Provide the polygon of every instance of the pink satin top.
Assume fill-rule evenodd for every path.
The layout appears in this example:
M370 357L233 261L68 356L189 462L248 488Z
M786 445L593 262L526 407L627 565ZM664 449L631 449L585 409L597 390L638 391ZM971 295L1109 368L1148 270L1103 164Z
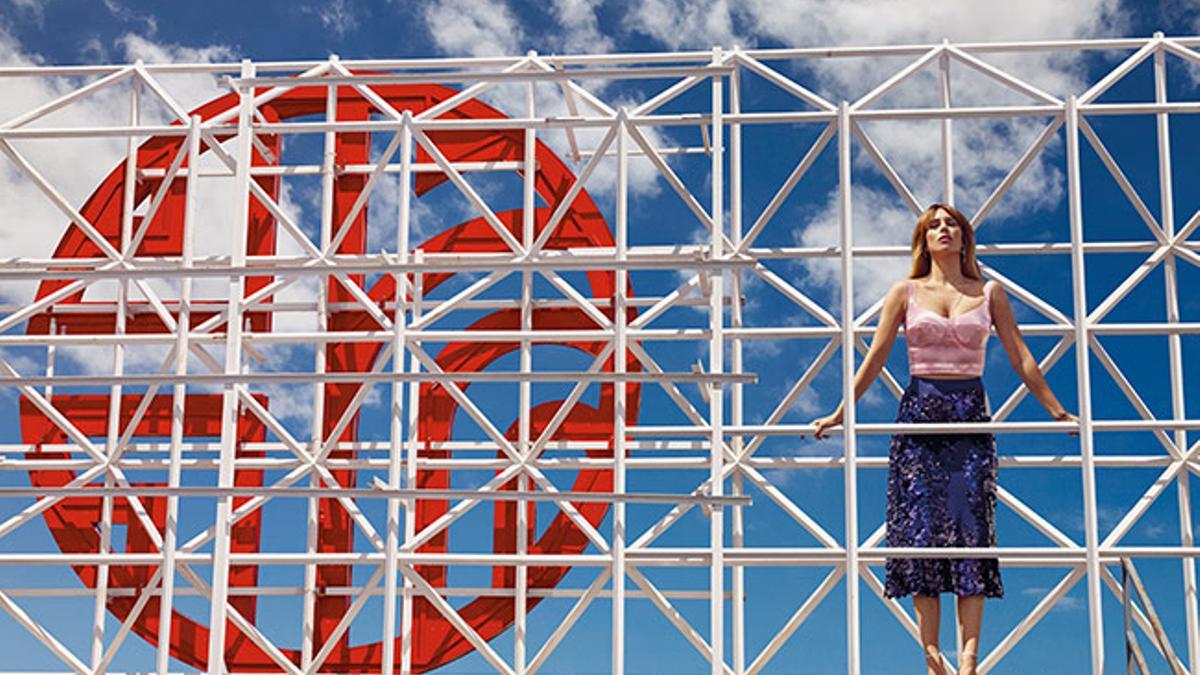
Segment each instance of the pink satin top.
M947 318L917 303L915 297L915 283L908 280L908 299L904 318L905 332L911 376L982 376L986 344L991 328L990 304L993 282L989 281L984 285L984 300L982 304L958 316Z

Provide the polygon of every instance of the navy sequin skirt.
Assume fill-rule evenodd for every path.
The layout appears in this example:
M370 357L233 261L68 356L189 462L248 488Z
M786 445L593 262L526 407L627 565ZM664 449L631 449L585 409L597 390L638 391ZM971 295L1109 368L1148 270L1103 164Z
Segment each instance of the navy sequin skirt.
M949 434L945 435L894 435L890 446L886 532L888 547L989 547L995 545L994 519L997 467L994 438L991 434ZM886 596L895 598L911 594L935 596L946 591L962 596L1004 597L997 559L898 558L886 560ZM966 422L991 421L986 396L980 378L950 380L913 377L900 402L897 423Z

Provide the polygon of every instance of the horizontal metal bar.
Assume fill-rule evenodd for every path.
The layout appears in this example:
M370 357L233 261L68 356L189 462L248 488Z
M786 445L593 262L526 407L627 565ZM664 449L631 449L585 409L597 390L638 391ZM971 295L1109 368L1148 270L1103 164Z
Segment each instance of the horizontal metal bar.
M541 251L535 258L524 258L502 253L463 253L423 252L423 259L398 263L391 254L328 255L324 260L350 267L349 272L431 272L454 271L464 265L474 265L476 269L493 269L500 265L517 263L555 266L563 260L616 263L615 250L610 246ZM637 261L668 262L685 266L727 260L743 264L745 260L828 258L840 257L840 248L836 246L810 247L757 247L746 250L746 255L711 258L705 247L696 245L638 246L629 248L628 258ZM0 271L60 271L65 266L86 270L104 266L112 261L99 258L43 258L11 257L0 260ZM131 256L127 261L138 270L140 265L152 269L237 271L243 268L231 266L228 256L197 257L186 269L178 256ZM998 244L978 244L977 251L980 256L1062 254L1070 253L1070 245L1062 242L1030 242ZM275 269L290 271L301 266L307 271L318 259L302 256L246 256L247 266L260 274ZM1163 246L1153 241L1086 242L1084 248L1087 253L1152 253ZM910 246L855 246L850 250L855 257L911 257ZM1200 252L1200 241L1182 241L1176 247Z
M740 53L759 60L820 59L856 58L878 56L916 56L944 45L939 42L898 45L857 45L817 47L740 49ZM1153 38L1112 38L985 42L952 42L948 44L966 52L978 54L996 53L1059 51L1135 50L1147 44ZM606 65L660 63L709 63L713 59L711 50L673 52L557 55L537 57L544 62L565 67L599 64ZM494 57L421 58L417 59L341 59L340 64L348 69L380 69L399 70L443 67L504 69L520 63L526 56L500 56ZM111 74L132 64L125 65L13 66L0 67L0 77L72 77ZM235 74L241 72L241 61L209 63L147 63L142 66L150 74ZM329 62L325 59L313 60L253 61L256 72L300 72ZM1172 37L1173 42L1192 47L1200 46L1200 37Z
M755 373L662 372L634 371L624 373L606 372L537 371L533 372L458 371L435 373L426 371L393 373L373 372L339 372L311 373L257 372L251 371L242 373L201 373L182 375L155 374L105 375L0 376L0 386L110 387L114 386L168 384L219 385L246 383L274 384L339 382L357 384L403 382L599 382L647 382L752 383L758 381Z
M509 343L525 340L535 343L560 343L570 341L603 342L613 340L613 331L604 329L508 331L438 330L425 329L406 334L402 339L407 344L436 343L459 341ZM30 334L20 335L0 335L0 346L87 346L108 345L143 346L173 344L177 339L176 334L163 332L131 335L111 333L78 335ZM244 333L243 338L247 343L265 345L269 344L386 343L392 340L391 334L379 331L346 332ZM806 327L754 327L724 330L727 339L737 340L827 339L841 334L837 327L810 326ZM1157 323L1089 324L1089 332L1099 335L1161 335L1200 334L1200 322L1192 323ZM710 339L710 331L700 328L680 329L629 329L627 338L639 342L678 341L702 341ZM1025 336L1060 336L1073 332L1073 326L1037 323L1019 325ZM222 333L190 333L188 339L194 343L222 343L226 339ZM854 334L865 337L874 333L874 326L866 325L855 329Z
M661 66L645 66L620 69L604 68L561 70L518 70L481 72L475 71L433 71L384 74L363 74L344 76L323 75L312 77L275 77L229 78L231 85L238 88L249 87L281 87L390 84L395 83L461 83L485 81L505 81L522 82L588 79L659 79L695 76L708 77L732 73L732 67L719 65Z
M850 118L865 120L931 120L1003 117L1043 117L1063 114L1063 106L1043 105L980 106L913 108L865 108L851 111ZM473 119L436 119L414 120L408 123L423 130L515 130L557 128L608 128L615 122L609 117L573 116ZM161 125L17 128L0 130L0 139L46 139L163 136L186 136L187 127ZM397 132L405 122L396 120L257 123L251 126L255 134L291 134ZM1079 105L1080 113L1089 116L1148 115L1161 113L1188 114L1200 113L1200 102L1168 102L1164 103L1117 103ZM745 113L722 115L722 124L762 124L827 123L835 118L835 113L824 111L798 111L792 112ZM628 117L628 123L637 126L711 126L711 116L704 113L668 114ZM535 79L574 79L559 73L545 71L535 75ZM480 80L513 79L512 73L480 75L471 79ZM296 79L278 78L294 86L303 86ZM358 84L369 84L373 78L363 75ZM415 76L395 76L402 79L420 79ZM214 126L224 132L228 127Z
M1027 566L1082 565L1087 551L1080 547L971 547L913 548L861 547L860 563L879 565L889 558L995 558L1004 563ZM399 563L415 565L453 565L491 567L526 565L530 567L608 567L613 560L608 554L520 554L480 553L419 553L402 550L395 555ZM725 566L819 565L834 566L844 562L845 550L840 547L809 547L747 548L727 547L721 552ZM161 553L0 553L0 566L60 565L91 566L102 564L152 567L162 564ZM339 553L291 553L285 552L231 553L228 557L230 564L283 566L312 564L377 566L385 561L384 552L365 552ZM658 547L626 549L627 563L639 566L708 566L713 552L707 548ZM1200 547L1119 546L1098 548L1103 564L1119 564L1121 558L1179 559L1200 557ZM205 553L179 553L178 562L202 566L212 563L212 555Z
M856 432L863 435L888 435L895 434L918 435L980 433L1064 433L1077 430L1079 425L1068 422L957 422L953 423L863 423L855 425ZM1191 419L1187 420L1092 420L1092 428L1096 431L1145 431L1165 429L1200 429L1200 420ZM723 430L726 436L743 435L767 435L771 436L810 435L814 432L812 425L726 425ZM637 426L628 428L631 435L660 437L702 435L712 433L707 426ZM839 426L829 428L831 433L842 431Z
M250 169L250 176L293 176L322 175L323 169L322 165L286 165L282 166L255 166ZM523 169L524 163L517 161L492 161L488 162L453 162L449 164L458 172L500 171L515 171ZM371 164L350 164L337 167L337 174L342 175L372 174L378 166ZM408 169L415 173L444 173L443 169L435 163L412 163ZM203 178L232 178L236 175L231 169L202 169L198 175ZM160 178L165 176L166 169L150 169L138 169L139 178ZM383 173L399 173L404 166L399 163L391 163L384 166ZM191 175L189 168L181 168L174 174L178 177L186 177Z
M0 587L0 591L12 597L40 598L95 597L95 590L87 588L48 588ZM433 589L444 598L515 597L516 591L511 588L476 587L448 587L440 586ZM260 586L230 587L228 596L255 597L283 597L302 596L305 592L304 587ZM366 592L369 596L381 597L386 594L384 589L378 586L369 590L356 586L322 586L321 590L322 596L358 596ZM526 593L527 597L546 598L578 598L586 593L587 589L563 588L527 588ZM678 590L657 588L658 592L664 597L682 600L709 600L712 596L708 590ZM145 593L153 597L161 597L164 591L159 587L152 588L109 588L108 597L137 597ZM174 589L173 596L207 597L206 593L190 587ZM626 592L627 597L640 599L652 597L644 591L631 589ZM610 589L596 592L595 597L604 598L612 597ZM406 592L402 587L397 589L397 597L405 596ZM726 592L726 598L731 599L732 593Z
M98 311L115 311L119 305L116 301L90 300L83 304L58 304L48 309L47 314L57 316L76 314L93 314ZM316 312L320 306L317 302L284 301L280 302L256 302L247 306L248 311L285 313ZM458 309L490 310L519 308L520 299L472 299L458 304ZM531 306L535 308L579 308L577 302L570 299L538 298L531 298ZM218 299L200 300L193 299L189 306L194 311L219 311L227 307L227 300ZM126 301L126 311L128 315L157 314L158 309L145 303ZM362 305L357 302L328 302L325 309L330 312L362 311ZM664 299L660 296L647 295L629 299L628 306L649 307ZM411 309L414 305L424 310L439 307L445 301L438 299L426 299L418 303L404 302L406 309ZM676 300L675 306L709 306L707 299L693 297ZM286 339L291 333L255 334L255 339L262 340ZM599 308L612 307L611 298L588 298L590 303ZM159 300L160 304L169 310L177 311L180 305L177 301ZM21 310L27 305L0 305L0 312L12 312ZM390 300L376 304L381 309L393 311L397 304ZM130 339L160 338L162 334L129 335ZM343 331L351 337L355 332Z
M29 267L7 269L0 266L0 280L28 281L32 279L146 279L155 278L200 277L290 276L423 273L510 270L514 271L563 270L594 271L626 269L689 270L713 269L720 270L752 267L757 263L748 257L734 256L712 259L682 256L664 257L631 257L624 261L596 255L543 255L533 259L502 257L491 255L460 256L456 261L432 259L419 264L394 262L358 263L338 261L335 257L326 258L323 262L313 259L297 259L304 262L265 265L257 264L220 267L196 266L188 267L141 264L109 269L62 269L74 265L74 261L60 260L34 274Z
M519 262L555 263L561 258L578 259L615 260L615 247L594 247L539 251L538 257L524 258L508 253L422 251L422 260L410 260L402 265L389 253L331 254L324 259L343 265L368 264L395 270L446 270L438 266L450 263L486 261L490 263ZM708 247L694 244L629 246L627 256L631 258L679 262L712 259ZM714 258L738 260L749 257L755 259L840 257L840 247L832 245L803 247L752 247L745 252L749 255ZM69 266L86 269L104 266L112 261L94 257L64 257L50 258L11 257L0 260L0 268L42 269ZM1070 244L1063 242L1015 242L998 244L979 243L976 250L981 255L1028 255L1069 253ZM1153 240L1087 242L1084 251L1091 253L1150 253L1164 246ZM911 248L906 245L860 245L850 248L854 257L911 257ZM247 267L272 267L313 263L316 259L308 256L247 255ZM196 269L231 269L230 258L226 256L207 256L193 258L192 267ZM177 256L129 256L128 263L139 264L174 265L182 269L181 258ZM1200 241L1181 241L1175 246L1200 251Z
M62 497L129 497L133 496L182 497L250 497L261 496L273 498L348 497L359 499L481 499L489 501L635 503L668 504L692 503L716 506L750 505L753 501L747 496L711 496L687 494L642 493L574 492L483 491L475 490L395 489L379 486L370 488L296 487L241 487L225 488L201 486L185 486L175 487L135 485L127 488L93 487L0 487L0 498L57 496Z
M841 469L845 464L845 457L804 454L747 458L740 463L759 469L801 470ZM692 450L703 455L672 457L627 457L626 466L633 469L706 470L710 467L706 448L699 447ZM0 471L86 470L98 466L95 461L86 459L27 459L0 456ZM998 455L998 467L1007 469L1078 468L1081 464L1080 455ZM434 459L417 457L417 468L428 470L502 470L513 465L509 460L454 457ZM530 462L530 466L546 471L612 468L614 459L602 457L543 457ZM1170 466L1176 460L1164 455L1100 455L1095 458L1096 466L1111 468L1156 468ZM306 463L295 458L241 457L233 461L238 470L285 470L303 467ZM388 467L388 459L363 457L358 459L328 459L321 466L334 470L380 471ZM170 467L167 458L123 459L113 464L119 468L136 471L163 471ZM219 468L218 460L185 457L179 466L186 471L211 471ZM865 469L887 469L888 457L858 456L855 465ZM1200 470L1200 459L1188 462L1194 470ZM291 452L281 445L270 452ZM129 448L125 454L140 452L135 448ZM42 448L41 452L65 452ZM82 449L64 451L82 454ZM39 452L31 445L28 452Z

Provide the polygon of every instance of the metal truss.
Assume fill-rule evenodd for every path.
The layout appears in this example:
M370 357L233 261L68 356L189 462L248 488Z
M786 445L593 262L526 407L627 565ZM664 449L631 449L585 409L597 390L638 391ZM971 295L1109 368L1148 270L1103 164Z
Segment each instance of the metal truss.
M536 673L589 609L609 602L612 672L625 672L628 603L650 600L719 674L788 670L771 660L839 584L844 590L847 671L861 673L862 589L869 589L915 639L917 626L905 607L885 597L877 568L886 557L990 555L1010 566L1062 568L1066 573L979 663L990 672L1077 583L1086 585L1090 642L1077 656L1099 674L1105 667L1104 585L1120 598L1139 558L1180 559L1187 648L1173 648L1139 581L1132 621L1176 672L1200 669L1200 631L1188 476L1200 468L1184 398L1184 341L1200 327L1180 320L1177 265L1200 265L1199 215L1175 216L1169 116L1200 112L1200 102L1167 100L1167 61L1200 66L1200 39L1157 36L1147 39L769 50L499 58L2 68L0 90L28 79L70 81L73 87L0 124L0 149L15 172L53 204L69 224L57 254L0 261L0 281L38 283L34 298L2 307L0 386L19 395L20 425L0 446L0 469L19 476L0 489L0 566L73 571L79 579L35 589L12 581L0 588L0 608L72 672L109 671L131 631L153 646L159 673L183 664L212 671L419 671L477 652L498 673ZM1045 128L973 215L980 225L1053 138L1065 137L1069 237L1064 241L981 245L981 259L1016 255L1070 256L1073 306L1062 309L985 265L988 275L1049 322L1022 326L1025 333L1059 339L1040 364L1048 370L1073 348L1080 417L1077 454L1001 456L1005 472L1068 467L1080 471L1085 541L1078 543L1001 484L998 500L1048 538L1046 546L987 549L888 549L882 525L860 534L859 472L886 469L886 459L857 452L863 435L973 430L1007 434L1064 432L1065 423L1007 421L1027 390L1014 389L987 424L907 425L860 423L850 405L838 454L755 454L770 438L811 431L783 418L824 368L839 368L844 396L880 305L854 310L855 259L908 256L907 246L854 246L852 158L861 149L915 215L922 205L860 123L878 120L938 120L942 129L943 199L954 199L953 123L964 118L1045 118ZM839 243L832 248L756 246L761 233L786 226L776 214L826 150L837 155ZM76 204L28 157L27 144L122 138L126 157L88 203ZM828 573L758 653L747 652L747 568L816 567ZM761 213L747 213L742 194L750 172L742 134L750 124L789 133L799 124L822 130ZM639 218L630 212L630 165L648 160L706 233L706 241L637 245ZM1140 240L1087 241L1084 236L1080 151L1086 142L1099 157L1148 228ZM1156 120L1160 199L1155 217L1089 124L1089 118L1141 115ZM1100 50L1129 54L1087 90L1060 99L990 61L993 56L1051 51L1082 56ZM1166 336L1172 415L1158 420L1099 340L1109 335ZM827 100L805 78L814 59L905 58L906 64L858 99ZM770 469L843 472L845 521L837 535L774 483ZM474 210L458 233L480 245L417 241L412 214L418 196L443 181ZM1107 534L1099 529L1096 469L1158 469L1159 475ZM747 547L750 496L776 504L819 543L815 546ZM809 340L823 347L800 373L746 373L744 347L761 340ZM1179 499L1179 544L1159 547L1122 545L1122 539L1172 485ZM840 263L840 308L823 307L802 280L788 280L765 263L826 258ZM1113 324L1104 318L1160 266L1165 272L1166 322ZM124 123L56 127L56 113L118 88L131 97ZM1085 261L1112 253L1139 254L1145 261L1098 303L1086 295ZM1026 102L970 107L951 104L951 68L984 75ZM255 597L299 597L298 648L279 644L256 618ZM91 600L91 631L80 639L26 607L43 596ZM1100 363L1140 414L1137 420L1096 420L1092 404L1092 362ZM445 538L486 502L498 515L493 552L450 550ZM796 306L779 327L747 327L742 315L751 278ZM938 70L942 105L934 108L884 108L885 96L926 68ZM260 550L263 509L283 501L307 516L286 549ZM374 189L393 178L400 189L390 217L388 247L368 246L366 215ZM311 424L304 434L273 410L263 388L292 385L311 391ZM280 181L307 176L319 181L319 226L309 227L281 198ZM1145 61L1153 64L1154 102L1100 103L1098 98ZM500 172L520 175L521 207L499 212L467 177ZM508 433L469 387L477 383L515 384L516 422ZM540 646L527 638L532 606L548 597L573 600L570 611ZM220 79L228 93L193 110L182 105L167 83L184 76ZM1096 433L1149 431L1161 448L1128 456L1095 453ZM781 377L787 392L760 424L747 423L746 386ZM690 491L649 493L627 488L638 472L667 471L703 477ZM748 77L775 87L795 104L785 111L743 112L742 90ZM229 246L223 255L196 255L202 209L219 209ZM617 171L609 226L584 188L598 167L611 162ZM661 566L707 568L703 588L664 590L646 572ZM568 344L585 355L586 368L534 368L535 346ZM707 363L692 372L664 369L666 352L687 341L707 345ZM111 373L67 365L60 350L101 346L113 355ZM655 545L699 506L709 527L688 546ZM687 271L671 293L631 294L640 276L664 270ZM689 154L711 161L706 186L690 188L672 162ZM42 515L57 538L48 550L22 551L16 544ZM269 369L267 352L283 345L310 349L312 364ZM492 587L452 586L445 570L483 567L494 575ZM272 565L304 570L299 585L259 585L257 571ZM552 504L558 544L540 539L528 505ZM630 510L665 504L672 508L643 530L627 530ZM194 177L230 182L230 199L203 203ZM277 331L271 319L291 312L315 315L316 328ZM320 162L288 161L287 143L322 144ZM455 489L448 478L460 470L493 472L482 485ZM534 383L558 383L570 393L546 405L534 401ZM560 93L562 110L541 111L534 87L550 84ZM611 82L643 87L641 103L613 103ZM643 391L660 389L678 409L638 409ZM684 328L662 322L682 308L703 312L703 324ZM696 146L660 143L657 130L695 130ZM456 440L449 410L462 410L479 437ZM370 406L382 409L386 433L360 438ZM374 645L350 646L349 628L366 623L380 638ZM707 603L707 629L697 629L678 606ZM205 602L207 625L172 604L185 597ZM586 586L557 587L571 568L596 571ZM155 369L127 367L136 352L155 354ZM311 296L284 300L280 292L309 280ZM515 368L485 369L500 354L515 353ZM511 653L502 654L491 639L511 628ZM570 166L545 143L559 132ZM225 288L216 298L196 293L198 284ZM582 402L589 389L601 392L597 407ZM554 472L576 476L566 490Z

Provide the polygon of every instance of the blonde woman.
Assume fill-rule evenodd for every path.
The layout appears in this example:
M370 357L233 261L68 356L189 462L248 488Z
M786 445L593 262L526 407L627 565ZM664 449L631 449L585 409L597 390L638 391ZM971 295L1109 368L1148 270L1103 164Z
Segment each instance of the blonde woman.
M990 415L982 380L986 343L993 326L1017 374L1056 421L1076 421L1052 393L1021 335L1006 294L993 282L983 280L976 258L974 232L967 219L950 205L932 204L917 220L912 237L912 270L909 278L896 282L885 297L873 343L854 377L855 400L867 390L885 364L899 327L904 325L911 380L900 402L897 423L989 422ZM997 462L992 434L898 435L893 436L889 452L887 543L889 547L994 547L994 514ZM944 671L939 655L940 593L957 594L957 613L962 641L958 673L975 675L984 597L1004 597L997 559L897 558L886 561L886 595L894 598L912 594L929 674L941 675ZM817 439L843 420L844 402L832 415L812 421Z

